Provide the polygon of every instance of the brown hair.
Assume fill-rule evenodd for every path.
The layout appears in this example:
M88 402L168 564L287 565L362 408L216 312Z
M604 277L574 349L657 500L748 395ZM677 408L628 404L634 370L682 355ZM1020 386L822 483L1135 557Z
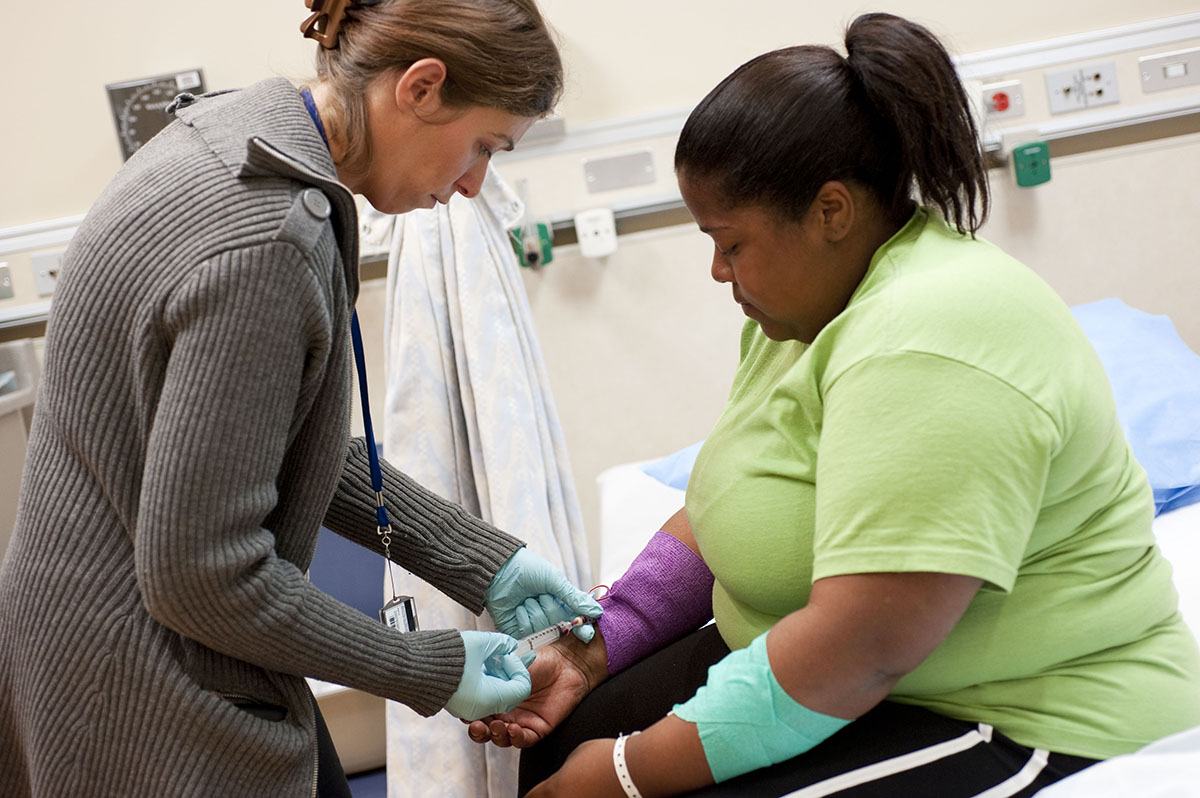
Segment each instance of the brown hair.
M894 15L878 13L857 17L846 31L847 59L825 46L790 47L762 55L741 66L709 93L693 111L682 130L675 156L675 170L710 183L732 205L761 203L799 219L824 183L831 180L854 180L869 188L892 218L905 218L911 207L914 184L923 203L936 206L960 233L975 233L986 219L990 203L987 176L972 110L947 51L927 28Z
M331 87L332 106L327 112L326 124L345 144L342 166L352 173L366 171L371 160L365 97L368 84L377 76L390 70L403 70L422 58L436 58L444 62L448 73L442 89L442 100L451 107L487 106L523 117L541 117L553 108L563 89L563 70L559 52L534 0L386 0L374 5L347 5L334 50L318 46L316 64L317 78Z

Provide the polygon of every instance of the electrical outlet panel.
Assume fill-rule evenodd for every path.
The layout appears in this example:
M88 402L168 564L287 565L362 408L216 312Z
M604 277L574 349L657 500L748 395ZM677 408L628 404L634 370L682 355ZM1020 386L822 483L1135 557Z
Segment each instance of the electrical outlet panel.
M13 298L14 294L11 271L6 263L0 263L0 300Z
M1200 84L1200 47L1141 57L1138 62L1143 92L1147 93L1192 85Z
M982 103L986 117L989 122L1023 116L1025 112L1022 81L1016 80L1001 82L984 85L980 88Z
M1050 112L1054 114L1061 114L1119 102L1115 62L1105 62L1070 70L1047 74L1045 78Z
M1051 114L1057 114L1086 109L1086 97L1083 90L1082 81L1082 73L1079 69L1047 74L1045 78L1049 107Z
M33 273L37 292L39 297L51 296L55 291L59 277L63 252L58 252L34 254L31 259Z

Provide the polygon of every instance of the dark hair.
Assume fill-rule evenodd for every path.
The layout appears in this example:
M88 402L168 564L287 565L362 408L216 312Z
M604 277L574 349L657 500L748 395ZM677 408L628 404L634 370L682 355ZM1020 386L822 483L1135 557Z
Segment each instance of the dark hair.
M552 110L563 89L563 67L558 49L534 0L389 0L371 5L347 6L335 49L318 47L316 58L317 77L331 86L333 100L327 123L346 142L345 165L351 171L365 171L371 159L364 99L368 83L381 73L404 69L426 56L440 59L446 64L447 76L442 91L443 100L451 107L487 106L523 117L540 117Z
M987 218L989 203L987 176L971 107L947 51L926 28L895 15L876 13L857 17L846 31L847 59L825 46L800 46L773 51L747 62L722 81L691 113L680 135L675 157L676 171L710 184L730 205L765 204L797 219L806 211L825 181L854 180L870 189L889 214L901 219L910 210L914 183L922 203L938 207L960 233L975 233Z

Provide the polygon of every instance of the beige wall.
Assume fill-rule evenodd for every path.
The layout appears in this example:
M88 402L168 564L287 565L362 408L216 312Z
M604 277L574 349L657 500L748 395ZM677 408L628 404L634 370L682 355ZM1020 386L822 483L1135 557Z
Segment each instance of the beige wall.
M211 88L239 86L270 75L309 77L313 44L301 39L296 29L306 13L302 0L266 0L213 4L143 0L24 2L3 0L5 44L0 50L0 97L6 122L0 129L0 227L83 213L121 163L103 85L112 82L201 66ZM543 0L542 7L559 33L568 70L568 89L561 108L570 125L691 105L734 66L765 49L805 41L839 41L841 27L856 14L879 6L853 3L800 3L793 0L756 0L738 5L722 0L612 0L601 4L567 0ZM1143 0L1139 3L1017 0L1000 7L980 2L946 3L936 0L898 0L885 7L928 23L962 53L1195 11L1195 0Z
M1200 352L1200 231L1195 222L1200 219L1200 134L1192 134L1053 159L1053 180L1033 191L1018 188L1007 174L993 172L994 212L982 234L1039 272L1070 304L1077 304L1115 295L1137 308L1170 316L1182 337L1194 351Z
M734 67L762 51L807 42L841 43L843 29L858 13L885 11L916 19L942 37L953 52L966 53L1197 11L1196 0L1103 0L1099 2L1019 0L1004 4L931 0L893 0L889 2L798 2L794 0L749 0L737 4L724 0L617 0L600 4L568 0L541 2L561 34L571 80L563 108L569 121L579 122L656 111L666 107L691 107Z
M622 238L620 251L603 263L584 260L571 248L561 248L549 270L525 275L590 530L596 527L595 475L606 466L661 454L703 437L720 409L735 362L740 316L724 291L708 279L708 243L686 225ZM211 9L203 4L123 0L26 3L5 0L5 30L21 32L0 49L0 96L8 124L0 125L0 227L82 213L121 163L104 92L104 83L199 66L211 87L237 86L271 74L303 79L310 75L311 47L295 31L305 12L301 0L258 0ZM1194 242L1200 195L1189 176L1200 174L1200 136L1188 136L1054 160L1055 180L1035 191L1017 190L1004 172L995 172L996 208L985 234L1037 269L1072 303L1116 294L1148 310L1171 313L1193 347L1200 349L1200 315L1192 307L1200 292L1200 267ZM742 5L744 16L734 16L729 3L707 0L612 1L599 6L577 0L544 0L543 7L560 34L568 69L568 89L561 108L570 125L689 106L735 65L767 48L802 41L838 41L842 24L869 6L766 0ZM1194 0L1147 0L1135 3L1017 0L1007 6L910 0L887 7L929 23L961 53L1198 10ZM366 282L360 304L371 362L377 416L383 397L382 351L383 283Z

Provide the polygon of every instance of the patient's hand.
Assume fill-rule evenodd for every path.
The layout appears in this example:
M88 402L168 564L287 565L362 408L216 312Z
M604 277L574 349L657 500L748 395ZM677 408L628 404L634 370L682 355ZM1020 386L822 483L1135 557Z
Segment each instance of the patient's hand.
M540 650L529 668L532 684L531 696L511 712L492 716L470 723L468 733L471 739L480 743L492 742L501 747L527 748L537 743L567 717L589 692L607 677L607 656L601 635L597 634L590 643L584 644L570 635Z

